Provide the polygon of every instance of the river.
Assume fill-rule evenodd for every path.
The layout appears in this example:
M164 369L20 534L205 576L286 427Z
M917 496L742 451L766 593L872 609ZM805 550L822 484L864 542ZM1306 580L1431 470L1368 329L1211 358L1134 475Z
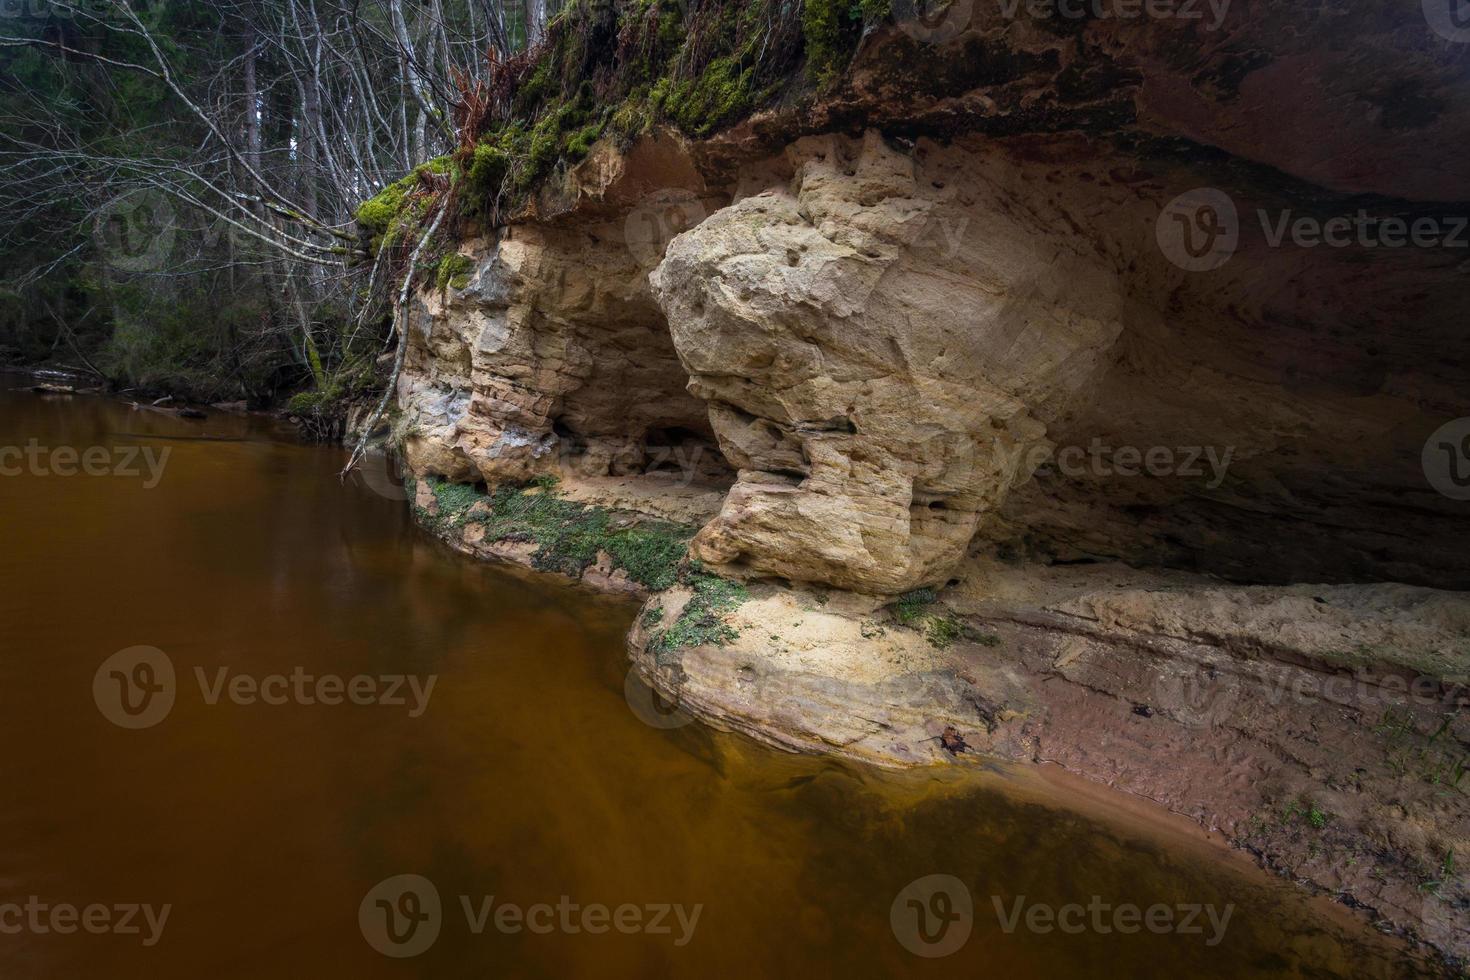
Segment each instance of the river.
M894 773L771 751L742 738L630 709L622 638L638 606L593 595L559 578L471 562L419 531L389 482L338 481L342 451L299 444L268 420L217 413L193 421L107 399L0 390L0 637L0 726L7 748L0 820L0 971L6 977L711 977L920 976L1087 977L1385 977L1413 974L1408 955L1327 899L1311 899L1188 829L1009 768Z

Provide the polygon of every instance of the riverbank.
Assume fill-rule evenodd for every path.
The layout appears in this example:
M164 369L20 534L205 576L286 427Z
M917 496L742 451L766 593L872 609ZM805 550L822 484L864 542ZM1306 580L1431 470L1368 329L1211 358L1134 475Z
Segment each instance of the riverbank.
M585 540L581 567L549 565L530 525L494 521L491 506L449 483L461 504L447 514L428 480L416 484L416 515L429 529L469 556L570 573L591 588L648 596L628 638L629 657L643 679L680 710L716 728L792 752L833 755L884 767L1048 765L1107 789L1120 802L1142 800L1215 835L1281 876L1357 910L1379 929L1423 943L1455 965L1470 951L1469 897L1454 863L1470 839L1470 779L1465 778L1470 668L1470 608L1461 594L1401 585L1238 586L1189 573L1136 570L1120 564L1042 566L971 555L946 588L893 598L764 582L737 583L691 570L676 548L656 590L631 578L611 551ZM575 483L531 488L532 496L609 503L613 527L698 517L697 504L666 504L662 514L637 513L631 496Z

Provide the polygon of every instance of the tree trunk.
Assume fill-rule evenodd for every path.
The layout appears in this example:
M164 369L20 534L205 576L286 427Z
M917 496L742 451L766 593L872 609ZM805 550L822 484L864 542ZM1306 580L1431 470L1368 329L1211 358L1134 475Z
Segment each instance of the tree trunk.
M261 132L259 94L257 76L258 43L252 36L243 64L244 104L246 144L244 151L245 158L255 172L260 173L261 157Z
M536 45L544 38L547 16L547 0L525 0L525 17L527 41L527 47Z

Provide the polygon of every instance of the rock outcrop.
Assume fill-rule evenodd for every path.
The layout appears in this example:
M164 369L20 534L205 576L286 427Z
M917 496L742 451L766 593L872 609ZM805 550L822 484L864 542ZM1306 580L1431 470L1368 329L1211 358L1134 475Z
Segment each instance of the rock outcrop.
M1464 883L1444 869L1470 841L1470 811L1464 796L1465 745L1470 741L1470 605L1462 596L1408 586L1239 587L1111 565L1045 568L972 559L958 573L963 580L941 599L915 609L867 597L761 585L728 619L739 632L728 643L668 651L659 641L690 601L688 590L678 588L649 602L628 642L637 669L662 696L688 714L789 750L832 753L886 767L982 759L1054 765L1187 816L1255 854L1268 866L1375 914L1374 919L1460 958L1470 954Z
M410 468L461 480L522 479L570 466L594 477L642 470L654 443L672 448L711 433L703 405L683 392L686 377L677 359L661 314L650 302L639 264L625 248L600 244L595 230L521 226L507 229L498 241L466 242L461 251L476 264L464 287L422 293L409 325L410 353L400 385L399 402L412 411L404 441Z
M409 324L397 428L413 473L493 486L556 475L570 500L699 528L675 585L650 599L629 640L636 670L695 716L782 746L901 766L956 760L955 744L1011 761L1053 762L1219 827L1266 862L1367 907L1445 952L1470 953L1460 882L1424 899L1435 862L1470 849L1464 689L1470 642L1470 555L1461 544L1466 502L1429 437L1465 415L1469 174L1453 161L1470 127L1469 44L1455 48L1390 4L1233 9L1218 27L1109 19L1013 21L968 3L963 24L893 25L866 39L844 84L802 110L775 109L698 144L661 131L622 149L607 143L539 193L518 222L460 247L473 269L465 280L419 293ZM1263 820L1306 802L1323 807L1340 860L1325 859L1299 825ZM497 539L456 541L471 552L527 561L532 551L497 519ZM894 621L893 600L925 586L940 597L912 626ZM718 606L701 594L715 575L748 583L749 601ZM1425 684L1434 697L1397 701L1392 678ZM580 566L621 587L603 553ZM1345 696L1324 680L1369 676ZM1311 690L1282 698L1301 671ZM1435 768L1408 773L1405 751Z
M1045 441L1047 424L1095 380L1122 328L1119 282L1084 243L1006 212L995 188L955 168L927 165L870 132L861 140L806 138L786 150L790 177L740 199L674 240L651 279L694 393L707 400L722 451L740 473L721 514L695 539L695 553L720 567L868 592L897 593L945 579L967 549L981 516L996 509L1012 485L1029 477Z

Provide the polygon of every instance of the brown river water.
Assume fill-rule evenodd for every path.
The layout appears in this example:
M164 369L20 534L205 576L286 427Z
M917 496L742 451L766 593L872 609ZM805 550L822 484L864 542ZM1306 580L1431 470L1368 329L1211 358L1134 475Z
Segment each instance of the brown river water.
M628 707L623 636L638 607L594 596L563 579L478 564L452 553L412 525L405 503L360 481L338 482L342 451L297 444L267 421L220 414L195 422L102 399L0 391L0 727L6 749L0 813L0 977L452 977L1383 977L1412 975L1408 954L1326 899L1310 899L1187 829L1096 805L1095 794L998 767L899 774L777 752L701 726L653 727ZM946 874L938 892L913 881Z

